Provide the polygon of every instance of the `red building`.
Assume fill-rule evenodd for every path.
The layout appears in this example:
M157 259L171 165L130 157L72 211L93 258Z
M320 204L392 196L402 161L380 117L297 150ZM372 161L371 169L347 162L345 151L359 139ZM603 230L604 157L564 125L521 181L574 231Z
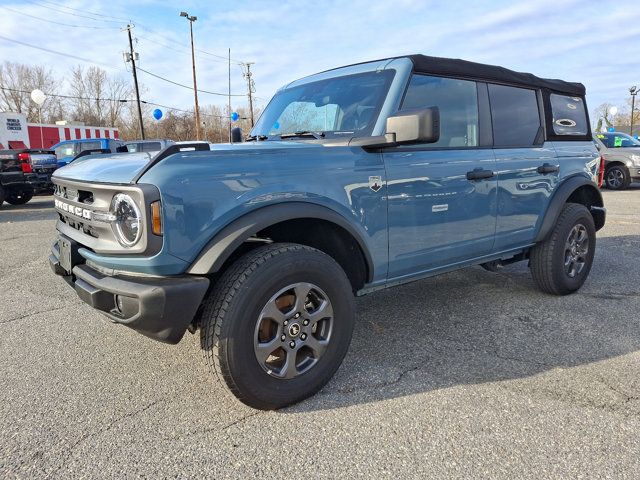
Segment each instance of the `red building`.
M66 140L102 138L119 138L119 132L117 128L111 127L101 127L78 125L67 125L27 123L25 115L20 113L2 112L0 116L0 149L23 148L48 148L61 141Z

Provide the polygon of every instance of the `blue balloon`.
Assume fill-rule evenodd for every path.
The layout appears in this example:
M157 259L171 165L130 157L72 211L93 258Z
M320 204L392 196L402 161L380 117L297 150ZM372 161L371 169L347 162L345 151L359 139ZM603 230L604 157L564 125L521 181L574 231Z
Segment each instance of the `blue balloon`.
M153 111L153 116L156 120L160 120L162 118L163 114L163 112L159 109L158 108Z
M613 127L609 127L608 130L610 132L614 132L615 130L615 128Z
M236 112L232 112L231 116L230 116L232 121L237 121L239 118L239 114Z

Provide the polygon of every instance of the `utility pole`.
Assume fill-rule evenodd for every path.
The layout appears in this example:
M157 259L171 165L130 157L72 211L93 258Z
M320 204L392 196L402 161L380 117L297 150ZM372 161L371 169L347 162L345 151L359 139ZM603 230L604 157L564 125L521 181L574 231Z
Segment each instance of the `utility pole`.
M631 111L630 128L630 135L633 136L634 119L635 101L635 97L638 93L640 90L636 87L638 86L634 86L629 89L629 91L632 97Z
M252 74L250 70L250 66L256 62L248 62L243 64L246 68L246 73L243 74L247 81L248 95L248 100L249 104L250 114L251 127L254 128L254 120L253 99L252 95L255 91L255 85L252 79Z
M229 143L232 143L232 139L231 132L232 128L231 111L231 50L229 47L228 52L228 129Z
M197 20L197 16L189 16L188 13L183 11L180 14L181 17L185 17L190 23L190 33L192 56L192 61L193 79L194 89L195 111L196 135L196 140L200 141L200 116L198 100L198 94L196 77L195 54L193 32L193 22Z
M136 54L134 53L132 37L131 31L132 25L128 24L127 27L129 44L130 48L130 51L125 57L126 62L131 61L132 65L132 69L135 89L138 114L139 120L139 126L141 137L144 141L145 135L142 114L138 83L137 76L136 63L135 65L136 58Z

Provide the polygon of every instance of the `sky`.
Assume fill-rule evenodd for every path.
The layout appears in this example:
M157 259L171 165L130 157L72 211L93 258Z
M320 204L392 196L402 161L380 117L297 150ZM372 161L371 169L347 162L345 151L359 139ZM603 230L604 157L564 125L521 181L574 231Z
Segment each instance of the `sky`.
M129 20L135 25L133 32L141 68L179 83L192 86L188 20L179 16L181 9L198 18L193 27L197 54L196 61L199 89L222 93L228 90L227 52L231 47L233 110L247 105L246 85L239 62L254 62L253 69L258 107L264 105L277 89L292 80L327 69L357 62L414 53L457 58L499 65L545 77L585 83L590 110L605 102L628 109L629 86L640 85L640 7L636 1L548 0L507 1L321 0L309 1L279 0L154 1L116 0L104 1L22 0L0 0L0 60L48 66L60 78L68 77L72 66L96 64L116 76L131 77L121 53L129 48L126 31L121 29ZM141 72L139 76L146 89L142 99L182 109L193 108L193 92ZM200 104L225 105L227 97L200 93ZM72 58L32 48L23 43L77 57Z

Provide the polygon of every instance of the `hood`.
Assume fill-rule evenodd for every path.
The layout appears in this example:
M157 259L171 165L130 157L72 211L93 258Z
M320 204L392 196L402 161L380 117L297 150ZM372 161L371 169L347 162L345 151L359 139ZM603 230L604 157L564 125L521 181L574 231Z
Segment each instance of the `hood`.
M103 183L128 184L151 160L154 156L146 152L139 153L125 153L88 155L80 158L56 170L53 175L53 179L58 178L81 181Z
M144 152L139 153L129 153L90 155L81 158L55 171L53 178L59 178L84 182L120 184L130 184L139 173L151 162L155 155ZM218 158L239 155L259 154L261 152L296 149L323 148L322 144L308 141L301 142L285 140L287 141L270 141L248 142L233 144L210 144L212 162ZM188 155L192 152L186 151L176 155ZM201 151L195 153L202 155L206 153Z
M632 147L614 148L607 148L604 152L605 156L610 157L608 156L615 157L629 157L632 155L640 155L640 146L636 147Z

